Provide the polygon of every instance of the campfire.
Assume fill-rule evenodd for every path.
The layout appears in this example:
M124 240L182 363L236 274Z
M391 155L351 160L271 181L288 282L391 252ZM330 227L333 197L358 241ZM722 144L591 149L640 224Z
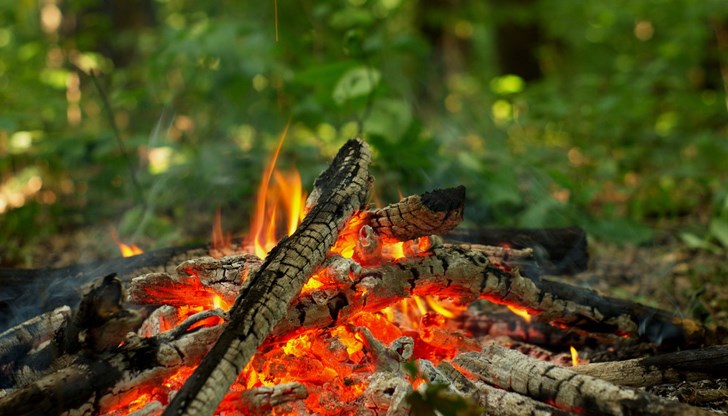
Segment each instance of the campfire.
M368 207L370 148L357 138L344 145L330 165L316 180L311 194L303 200L300 176L275 171L275 155L265 172L250 238L237 245L222 234L218 216L212 246L206 253L176 263L176 267L140 274L140 267L104 277L85 287L78 307L59 306L0 334L0 414L190 415L194 414L249 415L326 415L489 414L711 414L700 408L665 399L634 387L714 378L726 372L726 331L626 300L604 297L591 290L525 273L519 265L534 261L533 249L447 242L441 236L453 230L463 219L465 190L462 186L410 196L383 208ZM579 349L596 345L614 349L660 348L665 354L650 358L590 364L579 356ZM286 237L276 241L282 206L287 214ZM558 354L537 345L557 346Z

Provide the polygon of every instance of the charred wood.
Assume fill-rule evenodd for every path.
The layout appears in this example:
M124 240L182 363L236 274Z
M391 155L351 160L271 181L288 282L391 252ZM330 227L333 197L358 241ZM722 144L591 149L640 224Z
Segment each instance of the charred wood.
M325 326L361 310L376 311L410 295L432 295L454 299L464 305L478 299L486 299L492 302L512 305L529 311L534 319L558 326L576 328L586 331L637 337L667 347L719 344L726 339L720 328L708 327L694 321L681 319L667 312L625 300L602 296L591 290L547 280L534 280L523 277L515 269L507 271L493 265L483 252L462 250L454 247L439 247L425 255L403 259L375 267L359 269L354 261L343 259L338 260L350 266L336 281L349 283L326 286L303 294L289 307L288 318L284 319L274 331L275 334L284 334L300 327Z
M564 411L521 394L494 387L477 380L471 381L446 360L438 365L436 369L440 379L432 378L430 382L448 384L457 391L469 397L486 409L487 414L495 416L563 416L574 415L575 413Z
M165 333L153 338L128 338L125 344L102 352L85 351L75 355L70 364L8 394L0 399L0 414L27 415L55 415L82 408L90 414L98 414L116 405L141 385L153 382L156 386L183 366L192 366L198 363L221 332L221 325L183 334L176 339L171 336L180 334Z

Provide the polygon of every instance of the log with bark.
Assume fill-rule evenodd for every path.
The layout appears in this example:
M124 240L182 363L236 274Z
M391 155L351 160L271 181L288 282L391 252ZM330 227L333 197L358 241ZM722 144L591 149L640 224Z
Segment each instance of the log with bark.
M711 412L680 403L667 400L641 391L620 387L609 382L589 376L579 374L565 368L533 358L512 350L494 345L485 348L483 352L475 353L464 353L453 359L453 364L472 374L485 383L526 395L544 402L549 402L562 409L583 413L620 416L628 414L657 415L713 415Z
M687 350L663 354L657 356L623 361L596 363L578 366L572 370L578 373L593 376L620 385L634 387L647 387L661 384L676 383L684 381L695 381L728 376L728 345L719 345L696 350Z

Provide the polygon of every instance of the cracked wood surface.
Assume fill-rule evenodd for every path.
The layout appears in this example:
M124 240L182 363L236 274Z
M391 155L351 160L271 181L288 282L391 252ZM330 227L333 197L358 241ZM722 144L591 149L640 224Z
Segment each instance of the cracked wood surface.
M201 360L221 331L221 325L188 333L172 331L150 338L130 337L123 346L100 352L86 351L70 357L62 356L60 361L67 361L66 365L56 371L52 371L17 388L4 397L0 397L0 415L56 415L65 412L72 414L103 414L112 408L129 393L146 384L159 384L172 375L182 366L194 365Z
M397 203L367 213L369 224L379 235L401 241L406 241L425 236L442 234L452 230L462 221L464 208L465 194L465 187L461 185L455 188L439 189L419 195L408 196Z
M352 139L343 146L328 169L319 176L314 184L316 202L294 234L284 239L269 253L261 267L248 278L249 283L244 286L230 312L230 320L219 339L205 358L165 410L164 415L212 415L231 385L272 329L285 315L288 305L298 294L314 270L323 260L350 216L365 204L371 180L368 169L371 157L368 145L359 139Z
M428 374L428 382L446 384L455 390L468 397L487 409L487 414L493 416L573 416L577 413L562 410L518 393L494 387L478 380L471 381L447 361L443 361L434 370Z
M481 353L463 353L452 360L453 364L475 375L482 381L497 387L517 392L542 401L551 403L560 408L581 413L618 416L638 414L645 415L689 415L701 416L715 415L712 412L662 398L640 391L617 386L606 381L580 374L554 364L539 360L503 347L493 345L486 347Z

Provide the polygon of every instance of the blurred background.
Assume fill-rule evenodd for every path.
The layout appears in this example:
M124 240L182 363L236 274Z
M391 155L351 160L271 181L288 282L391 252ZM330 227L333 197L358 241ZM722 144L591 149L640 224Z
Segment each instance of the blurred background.
M221 209L224 228L240 236L248 229L257 186L279 136L291 122L278 164L283 169L299 169L306 189L346 138L361 134L374 148L375 199L387 204L413 193L462 184L468 188L467 227L502 226L533 227L579 225L596 241L636 245L657 243L667 235L685 247L724 255L728 242L728 3L724 0L566 0L470 1L448 0L376 0L265 2L162 0L0 1L0 265L18 267L61 265L118 254L110 231L147 249L209 240L215 209Z

